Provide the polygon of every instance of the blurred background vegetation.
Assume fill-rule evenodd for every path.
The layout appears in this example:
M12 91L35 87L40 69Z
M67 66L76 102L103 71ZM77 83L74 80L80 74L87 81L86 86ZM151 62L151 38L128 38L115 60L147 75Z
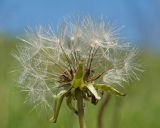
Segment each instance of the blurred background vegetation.
M128 95L125 97L120 97L112 96L110 101L105 111L104 118L104 122L106 127L121 128L136 128L140 127L151 128L151 127L156 128L160 128L160 121L159 123L160 115L160 82L160 56L156 54L149 52L145 51L141 57L141 61L146 64L145 65L146 70L141 79L141 81L132 82L130 86L126 86ZM16 49L16 45L18 41L16 39L2 36L0 38L0 128L54 128L78 128L78 118L66 107L62 107L57 124L49 123L49 118L46 112L32 110L33 106L29 104L24 104L25 97L20 91L17 87L16 81L17 77L14 71L16 69L18 69L18 64L15 60L10 54ZM94 106L90 104L87 104L86 111L86 116L87 124L88 128L96 128L97 114L99 106Z
M24 103L25 97L20 91L16 82L17 75L14 71L18 69L19 65L11 55L11 54L16 48L17 43L20 41L16 39L16 36L23 35L24 29L27 25L47 24L51 21L57 23L60 18L73 12L80 11L95 15L96 16L101 14L114 21L116 20L119 24L126 25L125 32L126 38L135 43L142 49L143 53L140 59L144 64L145 71L141 78L141 80L132 82L126 87L127 93L127 97L120 97L112 96L105 110L103 119L105 128L160 128L160 55L160 41L160 2L156 0L151 1L147 0L142 0L135 2L131 0L125 0L120 2L116 0L109 1L109 0L98 2L93 1L87 2L83 0L81 1L75 1L71 0L68 2L61 1L57 2L50 1L46 2L38 1L31 2L31 0L25 1L15 0L15 2L8 0L1 0L0 3L0 72L0 128L78 128L78 118L66 107L62 107L57 124L49 123L49 117L46 111L32 110L34 106ZM86 110L86 120L88 128L96 128L98 110L100 103L96 106L87 103Z

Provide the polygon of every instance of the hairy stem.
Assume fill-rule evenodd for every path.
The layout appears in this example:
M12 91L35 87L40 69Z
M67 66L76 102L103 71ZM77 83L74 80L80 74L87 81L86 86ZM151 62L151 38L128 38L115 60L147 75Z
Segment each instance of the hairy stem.
M76 89L76 94L77 104L78 112L79 120L80 128L86 128L84 116L84 112L83 99L83 93L80 89Z
M103 124L103 117L105 108L107 105L109 101L110 97L110 95L109 94L105 94L105 97L100 107L97 118L98 118L97 121L97 128L103 128L104 127Z

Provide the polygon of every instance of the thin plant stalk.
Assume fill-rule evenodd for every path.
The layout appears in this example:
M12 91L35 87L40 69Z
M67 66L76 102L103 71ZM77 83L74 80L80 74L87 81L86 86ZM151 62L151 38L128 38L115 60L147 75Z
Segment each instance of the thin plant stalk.
M83 99L83 92L81 90L77 89L76 90L77 94L76 92L77 104L78 112L79 120L80 128L86 128L85 120L84 116L84 112Z
M113 120L114 118L114 122L112 119L111 124L111 128L119 128L120 126L119 127L120 123L120 111L122 107L122 103L123 103L121 99L120 98L116 98L115 100L115 104L114 107L115 105L112 117ZM115 122L116 122L116 123L115 124Z
M110 94L108 94L106 93L103 101L101 105L100 106L100 107L97 118L97 128L104 128L103 121L104 112L106 107L107 106L110 99Z

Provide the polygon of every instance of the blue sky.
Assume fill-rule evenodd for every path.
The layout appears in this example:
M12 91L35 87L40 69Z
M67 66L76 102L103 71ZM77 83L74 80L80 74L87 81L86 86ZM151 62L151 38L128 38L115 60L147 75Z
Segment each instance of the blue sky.
M158 35L160 31L159 30L160 26L158 21L160 21L160 11L157 5L160 4L157 0L137 0L136 2L133 0L0 0L0 32L10 34L19 34L24 31L27 26L44 25L51 24L55 26L66 16L70 16L75 14L79 14L84 15L89 14L93 16L99 16L103 15L105 17L111 22L119 26L124 26L122 32L124 36L128 39L134 42L148 41L149 42L155 42L155 45L160 44L156 42L159 40Z

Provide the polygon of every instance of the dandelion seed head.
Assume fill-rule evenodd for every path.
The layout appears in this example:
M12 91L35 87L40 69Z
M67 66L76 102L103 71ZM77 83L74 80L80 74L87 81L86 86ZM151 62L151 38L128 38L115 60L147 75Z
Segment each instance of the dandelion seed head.
M61 91L68 87L72 81L75 75L79 65L83 60L85 64L84 71L84 81L94 83L98 80L111 86L113 85L122 86L122 83L134 78L139 79L137 72L142 72L141 67L137 64L136 59L138 53L136 49L132 47L129 43L121 43L120 39L114 35L116 31L114 27L114 30L104 19L96 20L89 16L87 17L79 17L75 20L70 19L66 20L59 26L57 30L54 30L49 27L45 30L41 25L37 30L33 31L28 30L26 38L21 38L23 45L19 46L17 52L13 55L20 63L22 68L22 72L19 78L19 82L22 88L28 95L27 100L36 104L45 104L45 107L51 108L53 102L52 98Z

